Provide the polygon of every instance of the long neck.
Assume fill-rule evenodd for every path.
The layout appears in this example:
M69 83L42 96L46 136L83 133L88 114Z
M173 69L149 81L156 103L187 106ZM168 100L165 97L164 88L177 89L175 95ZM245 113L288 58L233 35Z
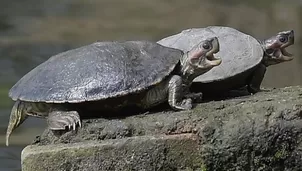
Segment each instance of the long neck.
M261 63L265 65L266 67L270 65L268 60L269 56L269 54L267 54L266 40L259 40L258 38L258 41L260 44L263 50L263 57Z
M258 39L257 40L261 46L264 52L265 55L267 49L266 45L266 41L265 43L266 40L262 40Z
M180 68L179 73L183 80L183 83L187 85L190 85L195 78L199 75L197 75L194 67L190 64L188 56L189 56L188 52L185 52L181 60L180 61Z

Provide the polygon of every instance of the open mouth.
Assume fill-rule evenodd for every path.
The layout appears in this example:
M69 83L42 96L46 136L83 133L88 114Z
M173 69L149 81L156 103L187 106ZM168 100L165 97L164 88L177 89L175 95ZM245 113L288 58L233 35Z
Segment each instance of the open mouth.
M292 30L288 30L290 31L283 31L278 33L277 35L270 38L264 41L265 52L267 57L265 57L265 61L266 61L268 65L272 65L287 61L289 61L293 59L293 54L287 52L286 48L294 44L294 31Z
M285 50L286 47L281 48L280 50L283 55L284 56L291 57L294 55L286 51L286 48Z
M293 59L293 54L290 53L285 50L287 49L285 49L286 47L283 47L279 49L274 52L273 56L274 56L283 61L289 61Z
M207 53L206 56L206 62L210 64L211 66L215 66L220 65L222 61L219 57L215 57L214 52L211 52L211 51Z
M217 55L213 55L219 52L220 48L219 41L218 43L218 39L216 36L214 39L213 37L212 43L213 47L210 51L206 53L206 59L205 59L207 63L211 65L211 66L215 66L220 65L222 61L219 57L214 57Z

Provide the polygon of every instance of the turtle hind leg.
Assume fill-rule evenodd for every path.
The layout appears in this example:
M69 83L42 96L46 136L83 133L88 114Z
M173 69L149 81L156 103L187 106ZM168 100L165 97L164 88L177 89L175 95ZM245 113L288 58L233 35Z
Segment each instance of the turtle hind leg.
M48 116L47 121L49 128L50 129L54 131L61 130L66 130L67 127L69 131L70 130L72 129L74 130L76 129L76 125L80 125L78 126L81 127L81 122L80 117L77 111L51 111Z
M14 105L11 111L11 113L7 130L6 135L6 146L9 146L9 140L10 136L13 131L14 130L18 127L27 119L28 115L26 115L26 105L27 103L22 102L18 100L17 100Z

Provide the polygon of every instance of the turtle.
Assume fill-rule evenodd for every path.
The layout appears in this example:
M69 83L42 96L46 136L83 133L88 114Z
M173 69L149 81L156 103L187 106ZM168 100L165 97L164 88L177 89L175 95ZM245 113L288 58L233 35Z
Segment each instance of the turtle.
M10 134L29 116L46 118L48 127L52 131L71 131L81 127L81 120L83 115L79 113L80 108L85 110L92 109L100 110L107 109L117 110L127 106L137 106L143 109L149 109L159 104L166 102L170 105L173 110L188 110L192 109L192 98L199 97L200 93L190 93L188 89L195 77L205 73L220 64L222 60L215 55L219 50L219 42L217 37L210 37L206 39L201 39L190 51L184 51L177 49L163 46L153 41L141 40L113 41L98 41L91 44L66 51L53 56L33 69L22 77L9 91L9 97L15 102L12 108L6 135L6 144L8 147Z
M214 36L218 37L220 44L220 50L217 56L223 56L223 60L221 64L210 71L194 79L191 87L191 91L194 92L204 91L204 94L217 95L233 90L238 90L245 88L251 95L261 91L261 84L268 66L292 60L293 59L293 55L287 52L285 48L294 44L294 30L280 31L275 35L265 40L259 40L248 34L242 32L234 28L225 26L208 26L201 28L192 28L184 30L178 33L159 40L158 43L164 46L185 50L191 49L198 40Z

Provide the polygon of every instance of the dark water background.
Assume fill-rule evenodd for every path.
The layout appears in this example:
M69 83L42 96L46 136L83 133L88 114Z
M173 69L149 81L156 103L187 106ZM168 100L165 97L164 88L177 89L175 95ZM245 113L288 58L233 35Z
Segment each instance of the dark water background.
M272 87L281 87L293 85L298 85L302 83L302 61L301 57L302 1L296 0L193 0L101 0L0 0L0 7L0 171L20 170L20 154L23 147L31 142L35 136L42 132L45 127L45 120L30 118L18 129L12 135L10 148L4 147L4 138L12 102L7 95L8 91L13 84L25 74L52 55L99 40L129 40L138 39L157 40L191 27L205 27L209 25L221 25L233 27L261 39L269 37L283 30L295 29L295 45L287 50L295 54L295 59L290 62L270 67L265 77L263 86Z

